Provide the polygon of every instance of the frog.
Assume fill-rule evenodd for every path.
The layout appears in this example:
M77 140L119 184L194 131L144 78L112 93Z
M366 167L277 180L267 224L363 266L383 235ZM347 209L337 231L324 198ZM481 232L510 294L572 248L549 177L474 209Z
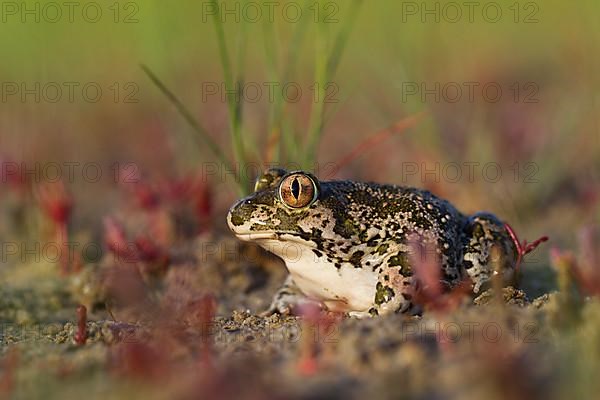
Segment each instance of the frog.
M236 202L227 212L227 225L238 239L256 244L281 258L289 273L282 287L278 290L265 314L291 314L305 303L313 303L327 311L344 313L360 318L394 313L417 315L423 312L423 307L415 298L422 285L416 272L415 243L421 248L432 248L437 259L438 277L443 288L450 290L467 282L472 295L476 296L491 286L492 278L499 275L504 286L515 285L517 280L518 248L504 222L490 212L479 212L469 215L462 213L450 203L427 190L405 186L346 180L321 181L312 173L300 170L290 171L280 168L269 168L258 177L252 194Z

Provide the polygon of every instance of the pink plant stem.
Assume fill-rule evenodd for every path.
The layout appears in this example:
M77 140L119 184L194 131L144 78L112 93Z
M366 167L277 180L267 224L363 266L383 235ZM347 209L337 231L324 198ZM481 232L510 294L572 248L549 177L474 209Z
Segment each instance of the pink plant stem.
M509 224L505 223L505 228L515 245L517 249L517 257L515 269L517 271L519 270L523 257L537 248L540 244L549 240L549 236L543 236L533 242L529 244L525 239L522 243L519 239L515 231Z
M68 275L69 271L69 261L68 257L69 251L67 244L68 238L68 232L66 223L59 223L56 228L57 230L56 236L60 246L61 251L60 256L60 270L62 275L64 276Z
M216 303L216 299L211 295L206 295L201 299L200 299L198 312L199 320L199 325L201 337L201 355L200 360L202 364L210 369L213 365L213 342L212 331L217 304Z
M87 322L87 311L86 306L80 305L77 308L77 313L78 329L75 335L75 342L79 345L85 345L87 338L86 326Z
M307 331L310 329L317 329L314 323L309 323L305 321L303 332L304 338L303 336L301 347L301 354L297 366L299 373L306 376L310 376L315 375L318 369L318 364L316 356L317 348L316 338L311 338Z
M2 373L0 376L0 398L12 398L11 396L14 390L15 386L15 377L17 370L19 362L19 354L16 347L10 347L4 356L0 363L0 370Z
M319 341L321 336L319 327L320 323L323 319L320 308L314 304L307 304L300 307L300 314L302 317L302 339L300 351L300 356L297 365L297 370L301 375L310 376L314 375L318 372L319 365L317 357ZM311 330L313 334L311 336Z

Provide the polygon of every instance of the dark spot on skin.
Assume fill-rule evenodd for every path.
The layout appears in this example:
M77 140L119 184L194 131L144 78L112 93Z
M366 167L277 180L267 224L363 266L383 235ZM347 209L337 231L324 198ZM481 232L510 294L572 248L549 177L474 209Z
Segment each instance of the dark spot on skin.
M319 251L315 249L312 249L312 250L317 257L319 258L323 256L323 254Z
M362 267L361 262L361 260L365 253L362 251L357 251L353 253L349 260L350 263L354 265L355 268L360 268Z
M234 226L240 226L244 224L244 218L242 218L239 214L235 213L234 212L231 216L231 221Z
M376 247L378 244L378 239L377 241L378 236L377 234L377 236L371 239L367 242L367 246L370 247Z
M340 222L342 223L337 223L334 227L334 232L345 238L349 239L350 238L358 233L355 225L353 221L349 218L344 220Z
M285 210L281 208L277 208L275 212L274 219L279 220L280 224L276 227L268 227L268 229L277 231L278 232L307 233L302 231L298 225L298 221L302 220L309 213L305 210L297 211L295 210L291 211Z
M475 224L472 231L472 235L476 238L480 238L484 236L484 232L483 228L481 224L477 223L478 224Z
M368 231L364 230L360 232L358 236L360 241L363 242L365 242L367 238L367 232Z
M277 197L275 189L271 189L257 192L253 195L248 198L254 205L263 205L271 207L275 205L275 198Z
M389 262L388 260L388 265L391 267L393 267L401 265L400 259L397 255L395 256L390 257Z
M412 276L413 273L410 264L407 253L403 252L399 252L397 255L393 256L389 259L388 264L391 267L395 267L400 266L400 273L404 276Z
M352 244L348 244L348 246L340 248L339 251L345 254L348 254L353 247L353 245Z
M382 285L379 281L376 286L375 304L380 305L385 302L389 301L391 299L395 296L393 289L387 286Z
M321 239L322 237L322 230L315 228L313 228L312 231L312 237L314 238Z
M383 244L379 246L376 251L381 255L385 254L385 253L389 247L389 245L387 244Z

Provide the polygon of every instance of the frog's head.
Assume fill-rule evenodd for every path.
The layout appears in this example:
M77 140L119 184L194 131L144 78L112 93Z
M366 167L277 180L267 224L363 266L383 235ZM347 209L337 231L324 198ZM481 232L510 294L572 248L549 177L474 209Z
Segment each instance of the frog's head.
M248 241L255 241L262 245L264 241L308 242L313 245L317 241L322 239L324 230L331 230L336 218L333 214L340 208L331 203L332 198L326 199L328 191L323 188L328 183L321 184L315 176L309 173L301 171L288 172L281 169L269 169L258 178L255 187L255 192L232 206L227 217L228 225L238 238Z

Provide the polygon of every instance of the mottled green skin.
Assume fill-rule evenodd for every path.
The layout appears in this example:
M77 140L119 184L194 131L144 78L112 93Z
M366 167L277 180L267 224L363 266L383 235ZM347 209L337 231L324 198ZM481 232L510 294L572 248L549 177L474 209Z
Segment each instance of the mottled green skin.
M375 314L390 312L419 312L411 300L416 284L411 263L409 239L417 237L422 244L438 249L441 270L440 277L449 288L468 278L472 280L474 293L478 293L489 280L493 272L490 257L491 247L497 247L506 281L512 281L516 257L516 249L503 224L493 214L481 213L469 217L462 214L447 201L439 198L427 191L406 187L347 181L319 182L313 177L317 185L318 195L316 201L301 209L290 209L278 197L278 186L285 171L269 170L262 177L255 193L235 204L229 212L228 221L231 229L239 236L250 234L245 240L252 240L252 235L271 234L274 241L299 243L305 251L314 253L314 259L322 262L330 277L331 269L336 269L341 277L348 268L367 270L376 275L377 282L373 286L372 303L368 310L355 310L349 307L348 311ZM298 292L298 288L284 288L282 294L289 295L290 290ZM313 270L310 282L318 281ZM321 285L327 286L331 279L326 278ZM358 278L352 278L348 284L356 284ZM302 274L296 265L293 274ZM290 279L288 286L293 285L296 279ZM275 310L281 306L274 303Z

